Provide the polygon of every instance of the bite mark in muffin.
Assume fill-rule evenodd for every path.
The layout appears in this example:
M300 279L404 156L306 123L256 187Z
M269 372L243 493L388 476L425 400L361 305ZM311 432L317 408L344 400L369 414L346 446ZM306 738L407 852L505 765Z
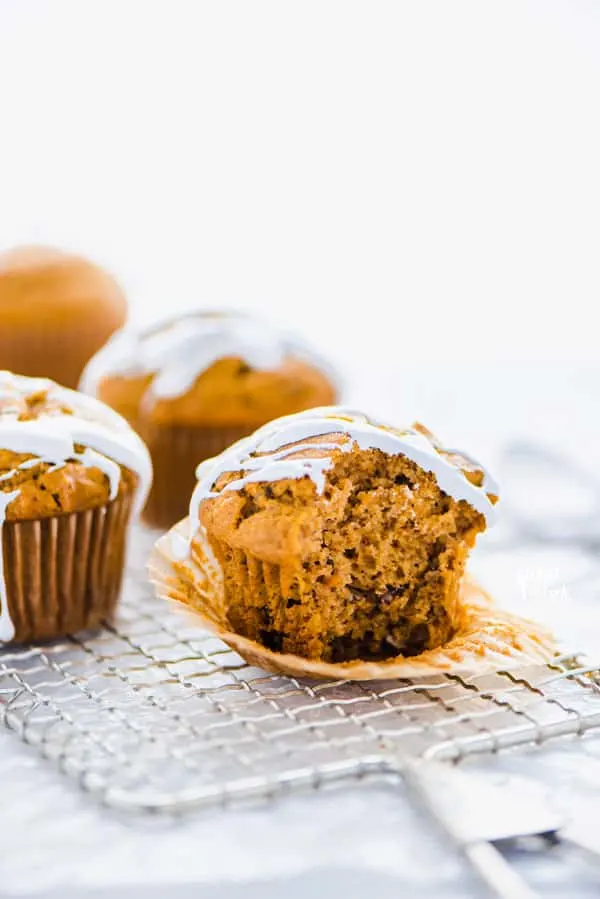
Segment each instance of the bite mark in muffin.
M459 618L459 587L469 550L493 513L498 489L477 463L455 451L446 451L421 427L402 431L374 424L353 411L332 407L280 419L199 468L197 487L190 508L192 536L201 522L222 569L228 616L232 630L277 651L328 661L410 656L442 645L452 638Z

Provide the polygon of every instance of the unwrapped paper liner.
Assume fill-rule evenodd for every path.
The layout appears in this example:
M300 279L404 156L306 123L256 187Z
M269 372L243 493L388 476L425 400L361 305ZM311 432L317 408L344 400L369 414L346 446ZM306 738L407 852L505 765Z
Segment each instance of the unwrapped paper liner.
M272 651L255 641L230 631L224 599L222 572L201 532L195 536L191 556L180 551L188 539L188 519L184 519L157 541L150 559L150 576L160 597L180 604L193 614L195 621L226 643L249 663L270 672L302 677L364 680L417 677L446 672L451 673L464 672L479 673L550 661L556 653L551 634L534 622L499 609L488 594L470 576L466 575L461 588L462 617L456 636L444 646L409 657L398 656L380 661L358 660L341 663L330 663Z

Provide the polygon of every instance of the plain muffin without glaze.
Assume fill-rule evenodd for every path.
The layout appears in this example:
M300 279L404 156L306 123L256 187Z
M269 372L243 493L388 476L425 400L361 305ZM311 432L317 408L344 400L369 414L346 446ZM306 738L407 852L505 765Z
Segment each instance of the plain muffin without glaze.
M225 603L230 629L273 650L331 662L415 655L443 645L453 637L460 619L459 588L469 551L494 512L497 488L479 465L460 452L445 450L421 425L403 431L371 422L365 415L337 407L312 410L275 421L198 468L198 482L190 506L191 543L202 528L223 571Z
M116 603L123 573L126 530L133 508L145 499L151 480L151 461L146 447L124 419L103 404L44 379L32 379L0 371L0 643L46 639L92 627L109 617Z
M104 401L125 417L144 439L151 451L155 474L153 488L143 514L148 524L165 528L185 516L198 462L213 456L272 418L334 401L337 392L331 378L306 350L266 323L244 314L206 312L186 315L141 333L122 331L88 364L80 388Z
M0 369L13 370L25 375L48 377L68 387L76 387L86 363L117 329L124 324L127 312L126 298L115 280L104 270L83 258L51 248L31 246L13 249L0 255Z

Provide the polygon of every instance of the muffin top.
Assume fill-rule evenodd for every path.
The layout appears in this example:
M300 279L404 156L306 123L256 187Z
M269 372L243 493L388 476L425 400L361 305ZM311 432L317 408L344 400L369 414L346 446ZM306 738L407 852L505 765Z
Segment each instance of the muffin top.
M127 306L124 295L116 281L100 267L81 257L48 247L38 246L23 246L0 254L0 321L4 330L8 325L17 330L30 331L32 321L45 328L54 329L74 320L82 321L89 314L90 304L101 304L111 330L122 326L126 316Z
M335 400L336 390L321 361L300 344L267 323L242 313L210 311L185 315L140 333L124 330L115 335L87 366L80 385L85 392L99 396L132 420L140 414L157 422L196 425L257 425L278 416Z
M3 520L32 520L93 508L115 498L121 489L137 489L137 507L144 502L152 477L150 457L144 444L121 416L98 401L44 379L23 377L0 371L0 526Z
M207 500L218 499L212 508L216 515L220 504L225 507L227 494L243 492L252 485L274 484L291 480L302 482L304 499L310 501L315 495L326 494L327 474L344 455L354 450L378 450L389 456L402 455L424 471L432 474L440 490L457 501L466 501L488 524L493 523L498 486L481 465L463 452L443 447L427 429L417 423L404 431L372 421L360 412L338 406L312 409L298 414L283 417L266 425L247 438L242 439L216 457L199 464L197 471L197 484L190 503L190 535L194 535L199 527L200 510ZM276 491L280 506L286 502L281 491ZM209 510L209 515L214 522L214 516Z

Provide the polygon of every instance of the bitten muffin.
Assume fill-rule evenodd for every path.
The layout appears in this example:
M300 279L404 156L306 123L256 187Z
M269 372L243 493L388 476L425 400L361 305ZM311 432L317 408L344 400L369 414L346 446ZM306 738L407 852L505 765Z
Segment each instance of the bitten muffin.
M9 369L25 375L48 377L68 387L76 387L86 363L117 329L125 323L127 309L126 300L116 281L105 271L85 259L46 247L20 247L0 255L0 369Z
M140 434L151 451L155 475L153 488L142 517L151 525L166 528L185 516L198 462L210 457L273 418L335 401L336 389L320 361L266 323L243 314L206 312L187 315L142 333L120 332L89 363L81 382L81 389L103 400L124 416Z
M44 379L32 379L0 371L0 642L19 642L51 638L95 626L110 615L118 598L124 561L126 531L132 510L144 500L151 481L151 459L140 438L119 415L99 402Z
M459 588L469 550L493 516L497 493L494 483L479 465L460 452L444 449L422 425L402 431L372 422L366 417L338 406L282 417L197 468L198 481L190 506L190 535L205 534L223 572L225 605L231 630L276 651L332 662L414 655L441 646L452 638L460 618Z

